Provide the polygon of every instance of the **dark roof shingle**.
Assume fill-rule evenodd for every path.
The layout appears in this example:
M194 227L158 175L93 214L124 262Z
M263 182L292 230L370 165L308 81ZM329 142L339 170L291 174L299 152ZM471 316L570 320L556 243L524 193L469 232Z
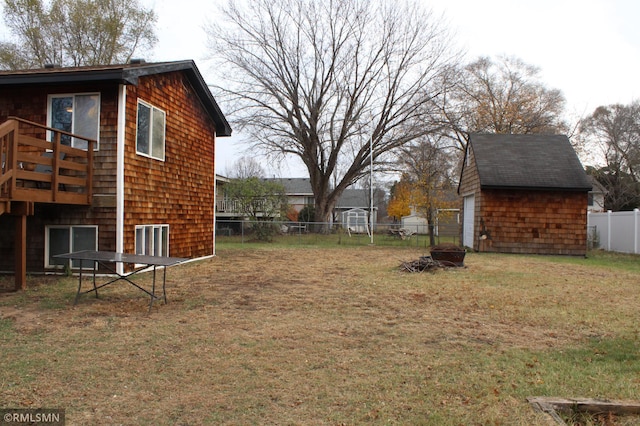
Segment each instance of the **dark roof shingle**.
M592 186L581 163L567 137L563 135L543 135L533 134L529 135L493 134L471 134L469 143L473 152L482 188L543 189L589 191Z
M193 60L180 61L151 63L142 62L138 63L75 67L59 67L14 71L0 70L0 87L19 86L33 84L68 84L92 82L110 82L125 84L137 85L139 77L169 72L180 71L185 73L200 101L213 120L216 126L216 132L218 136L231 136L232 130Z
M368 189L361 189L349 188L344 190L341 196L336 203L336 208L346 209L355 208L361 208L365 209L370 207L370 195Z
M265 181L275 182L282 185L285 189L286 194L291 195L313 195L313 192L309 178L266 178Z

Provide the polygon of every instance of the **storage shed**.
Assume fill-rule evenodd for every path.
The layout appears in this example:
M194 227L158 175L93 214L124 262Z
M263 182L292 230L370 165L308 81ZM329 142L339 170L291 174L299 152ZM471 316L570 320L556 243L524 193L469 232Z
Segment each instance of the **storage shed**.
M461 197L462 219L461 239L464 245L483 252L585 255L587 248L587 212L588 194L592 186L568 138L563 135L472 134L467 145L458 191Z

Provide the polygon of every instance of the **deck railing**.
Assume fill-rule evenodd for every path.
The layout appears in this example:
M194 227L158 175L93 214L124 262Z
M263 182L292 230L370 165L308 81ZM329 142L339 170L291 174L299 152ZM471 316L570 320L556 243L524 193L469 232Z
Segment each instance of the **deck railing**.
M97 141L15 117L9 117L7 121L0 125L0 154L1 158L0 177L0 201L21 201L45 203L76 204L85 205L91 204L93 171L93 147ZM62 144L62 136L66 136L74 140L86 141L87 149L80 149Z
M225 199L220 199L216 201L216 211L222 213L233 213L240 212L240 204L238 200L234 199L230 199L224 198Z
M268 200L263 197L255 197L249 201L245 200L227 198L216 200L216 212L221 213L228 213L245 214L248 209L255 212L261 212L265 210L265 207ZM252 205L247 209L246 203L250 203Z

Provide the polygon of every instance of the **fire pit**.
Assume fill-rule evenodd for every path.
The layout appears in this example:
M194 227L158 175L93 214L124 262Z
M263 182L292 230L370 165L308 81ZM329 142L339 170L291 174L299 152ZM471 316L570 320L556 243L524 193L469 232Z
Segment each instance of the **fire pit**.
M437 261L446 265L449 265L461 267L464 266L464 258L466 253L465 249L454 244L441 244L431 247L430 250L431 256L433 260Z

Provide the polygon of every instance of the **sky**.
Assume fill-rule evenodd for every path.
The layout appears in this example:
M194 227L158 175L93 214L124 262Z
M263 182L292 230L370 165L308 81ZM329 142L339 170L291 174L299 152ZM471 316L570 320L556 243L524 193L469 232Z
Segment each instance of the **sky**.
M423 2L438 16L442 16L446 26L454 33L454 43L465 51L468 61L481 56L513 55L528 64L540 68L542 80L548 87L561 90L566 98L568 118L572 119L589 114L598 106L616 103L628 104L640 97L640 25L636 24L640 16L640 1L631 0L414 0ZM158 16L157 28L158 42L146 61L163 61L193 59L207 82L212 74L212 62L208 59L204 24L222 18L219 9L226 0L139 0L147 7L153 7ZM216 164L218 173L224 174L240 156L246 155L243 135L236 133L231 138L219 138L216 147ZM285 177L306 177L304 168L294 162L276 169L271 168L270 173Z
M636 0L540 0L534 1L498 0L415 0L425 2L454 34L454 43L466 52L466 59L471 60L480 56L514 56L540 69L540 76L547 87L561 90L566 98L568 118L573 120L591 113L599 106L617 103L628 104L640 97L640 26L636 24L640 16L640 2ZM159 42L155 49L153 59L162 60L194 59L206 79L211 66L207 61L206 37L202 27L208 21L218 19L220 1L202 0L148 0L154 7L159 16L158 27ZM223 174L244 152L243 136L237 134L229 138L219 138L217 145L217 171ZM303 168L293 162L271 172L284 177L306 176Z

